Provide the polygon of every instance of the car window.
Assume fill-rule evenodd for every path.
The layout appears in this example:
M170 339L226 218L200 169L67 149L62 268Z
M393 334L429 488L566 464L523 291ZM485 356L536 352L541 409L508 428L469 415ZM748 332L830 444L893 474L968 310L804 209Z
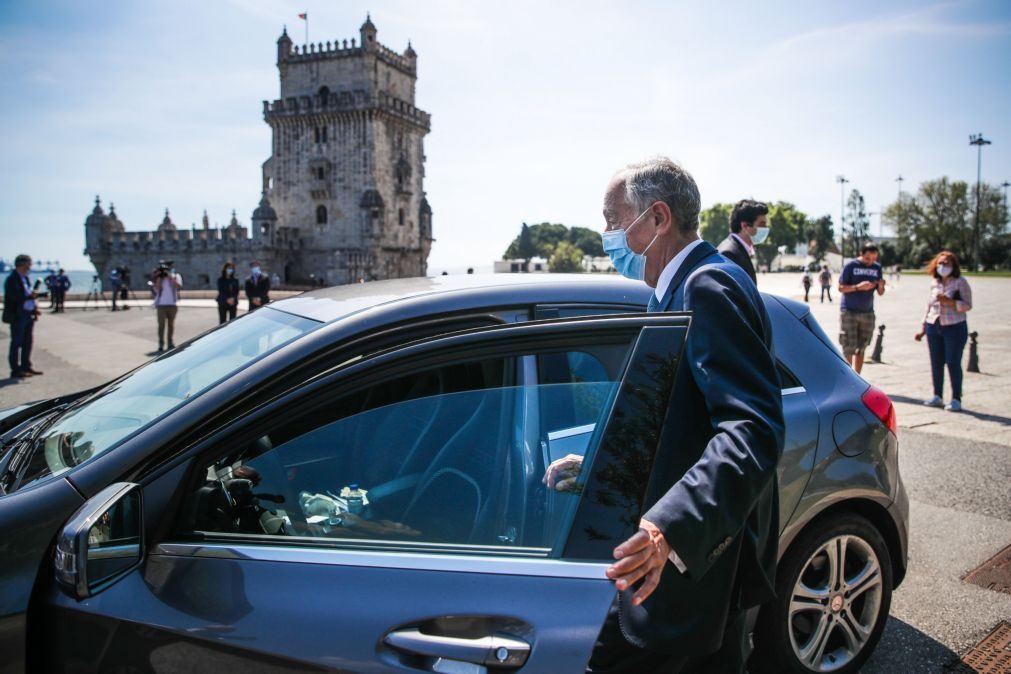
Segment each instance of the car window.
M318 326L318 322L267 308L263 308L212 331L161 358L152 361L71 407L37 436L20 477L21 486L62 473L105 451L158 419L171 410L191 400L217 382Z
M576 350L539 352L415 367L411 372L365 386L331 400L303 401L221 457L205 462L187 500L180 533L189 536L242 535L264 537L280 543L307 538L354 545L402 545L406 543L524 548L529 554L545 554L559 540L579 493L548 491L542 481L545 468L557 451L582 454L589 463L615 396L631 344L623 343Z

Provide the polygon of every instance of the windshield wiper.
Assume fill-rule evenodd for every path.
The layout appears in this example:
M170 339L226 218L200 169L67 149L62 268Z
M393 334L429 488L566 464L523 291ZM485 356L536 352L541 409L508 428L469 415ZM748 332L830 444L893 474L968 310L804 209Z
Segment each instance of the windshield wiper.
M41 434L53 424L62 414L67 405L65 404L48 410L29 422L25 428L0 448L0 452L9 449L7 455L0 457L0 493L8 494L16 490L20 474L34 452L35 446Z

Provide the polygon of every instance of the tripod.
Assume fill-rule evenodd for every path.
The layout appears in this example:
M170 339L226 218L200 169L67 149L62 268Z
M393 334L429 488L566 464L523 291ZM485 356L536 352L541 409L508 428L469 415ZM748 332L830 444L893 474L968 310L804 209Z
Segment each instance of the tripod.
M93 277L90 290L85 299L83 310L87 311L90 303L94 302L94 307L97 311L103 305L107 307L109 306L108 302L101 288L101 284L97 275Z
M119 294L119 300L121 304L120 309L122 310L126 310L130 309L130 305L125 301L128 299L132 300L138 303L138 306L143 307L143 303L141 303L136 294L130 287L124 285L117 291Z

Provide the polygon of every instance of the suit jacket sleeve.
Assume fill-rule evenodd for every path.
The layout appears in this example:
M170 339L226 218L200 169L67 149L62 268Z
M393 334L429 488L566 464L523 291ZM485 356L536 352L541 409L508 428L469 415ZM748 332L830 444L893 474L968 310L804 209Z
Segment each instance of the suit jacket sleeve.
M696 386L705 402L713 434L698 461L671 487L643 517L661 528L669 545L677 552L691 577L701 578L742 528L763 491L774 481L776 468L783 447L784 429L780 388L774 358L766 341L763 321L769 320L755 303L755 293L747 293L727 271L716 267L703 267L685 281L684 309L693 313L693 325L689 332L683 367L689 367ZM658 451L675 451L679 448L662 448Z

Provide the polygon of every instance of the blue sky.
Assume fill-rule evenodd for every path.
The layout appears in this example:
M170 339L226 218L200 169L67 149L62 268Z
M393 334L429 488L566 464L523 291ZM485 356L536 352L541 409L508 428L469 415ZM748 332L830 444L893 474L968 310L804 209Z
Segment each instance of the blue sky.
M974 182L977 158L967 136L980 131L994 143L983 151L983 177L996 184L1011 177L1011 2L606 2L460 1L286 2L262 0L47 2L0 0L0 148L0 258L27 251L38 259L58 258L67 269L86 269L83 223L97 194L112 202L129 230L154 229L167 206L179 226L198 222L206 207L213 224L226 225L234 208L244 224L259 199L260 165L269 156L270 132L262 117L262 100L278 96L275 43L285 23L296 42L304 35L298 12L309 11L311 41L352 38L370 10L382 43L400 52L410 39L419 56L418 106L434 115L427 142L426 189L435 214L430 271L491 266L525 222L550 221L599 229L602 191L610 175L625 162L660 153L682 162L699 182L704 205L746 197L791 201L810 215L839 214L839 173L864 194L869 211L878 211L894 199L898 174L908 189L941 174Z

